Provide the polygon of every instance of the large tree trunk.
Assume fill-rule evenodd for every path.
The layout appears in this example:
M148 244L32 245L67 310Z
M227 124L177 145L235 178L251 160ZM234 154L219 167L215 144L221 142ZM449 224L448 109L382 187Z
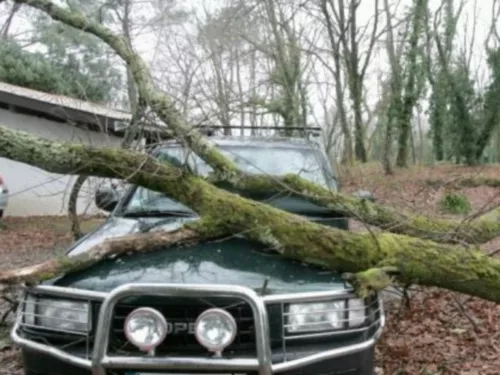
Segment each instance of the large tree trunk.
M500 222L484 220L476 220L464 225L459 221L428 217L423 215L404 213L367 200L331 191L293 175L277 176L253 175L241 175L236 178L226 179L216 174L209 177L207 183L216 183L218 186L235 190L244 195L253 197L265 194L297 194L312 202L328 208L347 217L352 217L369 224L397 234L404 234L446 243L466 242L471 243L484 243L500 235ZM77 169L83 174L100 177L125 179L129 182L167 193L170 197L197 209L190 197L180 198L174 188L183 189L182 194L190 194L190 185L183 186L180 180L174 180L183 177L185 172L160 164L150 156L129 150L111 149L99 149L89 146L69 144L58 144L20 132L16 132L0 126L0 156L42 168L51 172L65 174ZM145 179L148 173L157 173L159 181L152 182L148 180L146 185ZM162 186L169 177L175 182L168 186ZM74 156L78 159L66 158L66 153Z
M422 28L422 23L427 10L427 4L426 0L417 0L415 3L412 25L412 33L409 41L408 66L408 75L404 90L404 94L399 120L400 131L398 141L398 151L395 164L399 167L408 167L408 153L410 136L412 129L411 122L413 109L418 99L418 94L416 84L418 72L417 58L418 52L418 45Z

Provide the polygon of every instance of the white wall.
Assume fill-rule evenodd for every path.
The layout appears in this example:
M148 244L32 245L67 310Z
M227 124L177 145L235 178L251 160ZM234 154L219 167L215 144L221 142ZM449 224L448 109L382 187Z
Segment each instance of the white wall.
M65 176L48 173L40 169L24 164L12 161L4 158L0 158L0 173L4 178L10 192L9 205L4 215L11 216L50 215L65 215L67 211L68 198L70 190L76 176ZM99 133L82 130L66 124L55 122L41 118L11 112L0 108L0 125L16 130L28 132L55 141L67 141L103 146L120 145L120 138ZM93 179L82 188L78 202L78 213L92 214L99 212L93 203L93 192L96 186L100 183L98 179Z

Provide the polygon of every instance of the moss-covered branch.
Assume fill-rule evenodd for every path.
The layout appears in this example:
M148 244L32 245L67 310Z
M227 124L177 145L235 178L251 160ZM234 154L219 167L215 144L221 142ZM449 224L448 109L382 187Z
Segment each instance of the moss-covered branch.
M384 233L375 235L347 232L313 223L305 219L219 189L203 179L186 173L167 164L161 164L149 156L121 149L98 149L81 145L53 143L0 127L0 156L30 164L55 173L77 173L100 177L121 178L150 189L164 192L174 199L191 207L201 215L201 220L196 227L196 237L218 236L227 233L243 233L248 237L267 244L286 257L317 264L342 272L359 273L371 268L398 269L398 281L437 286L500 302L500 261L488 257L478 250L448 245L406 236ZM455 233L450 238L466 239L470 236L475 241L481 242L497 235L500 229L495 223L479 222L462 230L455 230L457 223L429 219L425 217L398 214L379 205L338 194L332 194L299 178L287 176L278 182L271 177L245 176L239 171L231 160L224 156L196 131L188 128L168 97L154 88L144 61L129 47L126 41L101 25L93 23L82 15L59 7L47 0L14 0L44 11L54 19L97 36L117 52L131 69L141 97L169 127L177 138L184 142L216 171L216 179L245 192L290 189L334 210L397 233L403 233L440 240L451 231ZM72 264L65 258L63 262L49 264L36 270L24 270L40 277L79 269L89 265L93 259ZM128 245L114 247L114 253L121 253Z
M187 227L171 232L158 232L143 234L129 235L113 239L109 239L96 245L88 251L74 256L63 256L54 258L39 264L18 269L2 271L0 271L0 284L18 284L22 283L31 284L35 284L42 281L51 279L59 275L80 270L85 269L100 261L120 254L153 251L159 248L165 249L170 246L186 244L202 240L194 226L189 228Z
M489 257L478 249L442 244L411 237L387 233L375 234L353 233L311 222L306 219L220 189L199 177L188 174L168 164L161 163L149 156L128 150L89 147L89 146L50 142L24 133L16 132L0 127L0 157L5 157L36 166L50 172L61 173L79 172L93 176L115 178L127 178L130 183L138 184L150 189L164 192L174 199L191 207L201 215L201 219L191 230L195 232L194 237L218 237L227 233L241 233L250 238L268 245L285 257L323 266L341 272L358 273L372 268L393 267L398 270L398 281L440 287L500 302L500 261ZM55 265L50 273L71 271L72 267L59 268ZM116 248L116 252L128 251Z

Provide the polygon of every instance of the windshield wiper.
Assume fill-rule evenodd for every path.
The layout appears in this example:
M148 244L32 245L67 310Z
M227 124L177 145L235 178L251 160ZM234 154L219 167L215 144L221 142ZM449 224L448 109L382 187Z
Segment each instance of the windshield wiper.
M143 221L140 221L140 224L139 229L141 233L145 233L148 232L154 228L162 225L177 221L175 217L170 217L168 218L162 219L158 221L148 224Z
M152 210L139 210L129 211L124 213L123 217L131 217L138 218L139 224L139 231L142 233L148 232L155 227L173 222L180 218L196 217L196 213L192 212L184 211L178 210L180 211L169 210L171 211L154 209ZM162 219L149 224L141 219L145 217L165 217Z
M173 218L178 217L192 217L196 215L196 213L183 210L166 210L150 209L144 210L139 210L124 211L123 217L169 217Z

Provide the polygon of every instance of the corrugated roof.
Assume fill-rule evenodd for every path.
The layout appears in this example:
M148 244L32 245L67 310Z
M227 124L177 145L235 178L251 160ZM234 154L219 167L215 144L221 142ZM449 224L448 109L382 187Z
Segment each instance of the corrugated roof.
M60 107L67 108L117 120L122 121L130 121L131 117L130 113L120 110L111 108L90 102L72 98L67 96L52 94L23 87L2 82L0 82L0 92L39 101Z

